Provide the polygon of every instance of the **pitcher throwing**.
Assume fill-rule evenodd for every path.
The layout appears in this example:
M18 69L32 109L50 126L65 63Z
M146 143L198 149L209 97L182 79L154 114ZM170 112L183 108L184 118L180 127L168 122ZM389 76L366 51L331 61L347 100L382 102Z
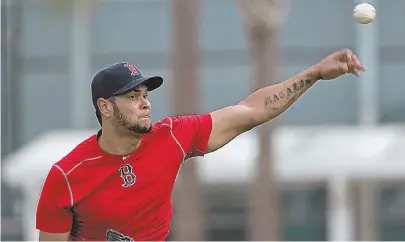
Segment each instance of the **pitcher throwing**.
M365 68L351 50L345 49L331 54L317 64L293 76L286 81L259 89L237 104L206 114L164 118L155 124L151 124L151 106L148 100L148 93L161 86L164 80L160 77L144 77L135 65L127 63L119 63L104 68L95 75L92 82L92 98L96 114L101 126L101 130L81 143L62 159L53 165L45 181L39 200L36 217L36 226L40 233L40 240L65 241L69 240L130 241L165 240L169 233L172 211L171 194L181 164L190 157L203 155L221 148L237 136L277 117L287 109L304 93L318 81L333 79L348 73L358 76Z

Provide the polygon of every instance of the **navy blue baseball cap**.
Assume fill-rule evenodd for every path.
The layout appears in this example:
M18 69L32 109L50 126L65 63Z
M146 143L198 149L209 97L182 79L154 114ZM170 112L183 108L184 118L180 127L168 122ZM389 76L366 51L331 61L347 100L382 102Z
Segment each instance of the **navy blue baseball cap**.
M123 94L134 89L137 85L143 84L147 87L149 91L155 90L163 84L163 77L157 76L145 77L138 68L134 65L127 62L123 62L121 63L117 63L106 67L98 72L93 78L91 85L92 99L94 107L98 112L97 100L100 98L104 98L106 99L112 96Z

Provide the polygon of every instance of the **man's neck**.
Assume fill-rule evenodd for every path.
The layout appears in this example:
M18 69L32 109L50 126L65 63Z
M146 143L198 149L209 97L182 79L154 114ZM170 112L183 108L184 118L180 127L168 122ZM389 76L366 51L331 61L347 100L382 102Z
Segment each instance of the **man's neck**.
M129 154L138 148L141 143L141 137L139 136L140 137L133 135L126 135L118 134L117 132L113 132L106 130L103 129L101 135L98 140L99 145L103 151L104 150L107 153L114 155L125 155Z

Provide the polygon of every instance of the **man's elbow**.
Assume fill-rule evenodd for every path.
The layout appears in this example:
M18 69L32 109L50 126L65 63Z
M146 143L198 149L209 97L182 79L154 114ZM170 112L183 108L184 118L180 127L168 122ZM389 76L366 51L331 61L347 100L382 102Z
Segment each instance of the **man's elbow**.
M274 118L270 116L268 112L264 109L259 108L251 106L248 105L242 102L237 105L240 105L244 110L244 115L242 125L241 125L244 130L244 131L248 131L269 121Z
M39 241L69 241L70 233L71 232L59 233L52 233L41 231L40 230L39 237Z

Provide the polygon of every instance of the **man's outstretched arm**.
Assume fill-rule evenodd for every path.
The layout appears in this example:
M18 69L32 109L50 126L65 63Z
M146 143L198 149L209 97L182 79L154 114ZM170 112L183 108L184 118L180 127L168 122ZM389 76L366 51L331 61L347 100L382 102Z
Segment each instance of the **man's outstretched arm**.
M211 113L212 121L212 129L208 144L207 152L212 152L220 148L242 133L267 122L282 114L286 110L303 94L320 79L328 80L336 78L344 74L349 73L359 76L359 71L364 70L364 67L353 53L349 50L341 50L328 56L318 64L311 67L304 71L293 76L286 81L259 89L251 94L237 105L226 107Z

